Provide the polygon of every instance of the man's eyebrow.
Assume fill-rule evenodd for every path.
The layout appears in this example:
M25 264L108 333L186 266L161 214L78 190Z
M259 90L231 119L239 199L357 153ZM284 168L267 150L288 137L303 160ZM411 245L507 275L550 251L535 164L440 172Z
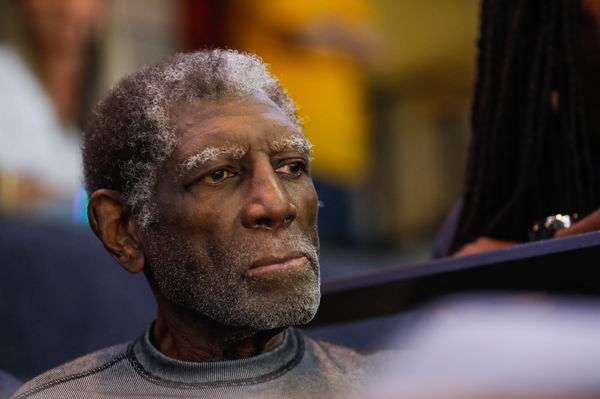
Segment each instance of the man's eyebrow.
M269 145L270 151L275 152L282 152L287 149L292 149L308 156L312 147L311 143L302 135L298 134L295 134L286 138L285 138L272 141Z
M194 168L202 166L203 164L221 159L231 159L235 160L240 159L246 154L246 150L240 147L230 146L209 146L189 157L176 167L180 174L185 174Z

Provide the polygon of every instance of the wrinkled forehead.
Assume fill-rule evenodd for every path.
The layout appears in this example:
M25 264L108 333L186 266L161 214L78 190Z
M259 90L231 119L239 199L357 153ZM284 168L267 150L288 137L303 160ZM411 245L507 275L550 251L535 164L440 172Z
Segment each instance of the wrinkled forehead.
M169 119L175 134L177 143L173 157L182 169L188 169L202 163L221 158L236 159L242 158L248 150L250 137L259 138L268 148L269 152L276 153L292 150L309 156L311 146L299 126L295 123L272 101L266 95L258 94L240 97L230 97L174 103L169 109Z

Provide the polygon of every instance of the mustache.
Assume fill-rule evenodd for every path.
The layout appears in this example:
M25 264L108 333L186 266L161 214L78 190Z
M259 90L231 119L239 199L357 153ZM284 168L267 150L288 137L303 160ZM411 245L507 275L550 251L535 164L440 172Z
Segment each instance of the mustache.
M255 235L250 238L232 241L229 246L217 245L213 246L215 257L215 262L220 263L219 259L231 259L241 267L248 267L266 256L282 256L291 253L300 253L306 257L314 268L318 269L319 264L318 259L319 246L318 237L316 231L309 233L295 229L289 229L274 235ZM219 253L226 249L226 253Z

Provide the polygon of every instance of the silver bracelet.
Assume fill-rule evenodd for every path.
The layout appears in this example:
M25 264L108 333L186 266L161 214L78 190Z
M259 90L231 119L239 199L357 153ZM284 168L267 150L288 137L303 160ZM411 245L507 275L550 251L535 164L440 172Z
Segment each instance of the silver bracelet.
M551 238L553 237L556 231L571 227L579 218L579 214L575 213L573 214L555 214L539 220L535 222L529 232L529 241L534 241Z

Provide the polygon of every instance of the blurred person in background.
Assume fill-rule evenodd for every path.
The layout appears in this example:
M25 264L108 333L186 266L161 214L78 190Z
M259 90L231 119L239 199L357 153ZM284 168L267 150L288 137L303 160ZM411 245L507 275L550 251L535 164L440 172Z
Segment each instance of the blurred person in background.
M0 181L0 212L15 215L45 215L52 218L70 217L72 199L81 185L80 135L81 123L89 107L94 86L98 35L103 14L104 0L3 0L3 34L6 40L0 45Z
M228 42L234 48L255 53L262 57L298 104L307 136L314 146L313 169L316 189L324 206L319 213L321 238L324 242L345 244L358 240L360 210L357 201L369 175L372 152L371 126L367 102L367 73L379 50L380 40L375 11L368 0L299 1L289 0L241 0L232 3L228 17Z
M600 67L600 5L594 0L554 0L535 2L484 0L482 6L477 79L472 114L472 134L463 197L438 239L436 255L464 255L511 246L530 240L565 236L600 229L600 178L598 158L600 151L600 121L597 110L600 105L598 71Z

